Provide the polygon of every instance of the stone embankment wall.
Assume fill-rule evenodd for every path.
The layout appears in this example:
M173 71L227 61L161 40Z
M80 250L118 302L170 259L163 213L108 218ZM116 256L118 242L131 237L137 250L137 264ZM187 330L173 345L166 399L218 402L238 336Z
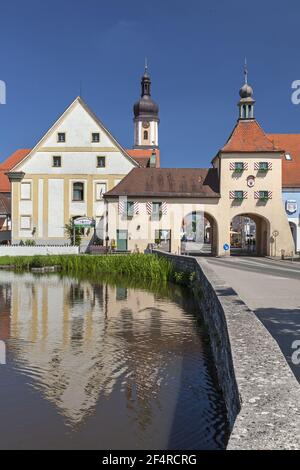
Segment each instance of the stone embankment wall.
M209 332L211 344L220 385L224 396L231 433L227 449L300 449L300 386L295 378L277 344L252 311L246 306L233 289L218 277L203 258L174 255L157 251L157 255L167 257L175 264L176 269L195 273L196 277L194 292Z

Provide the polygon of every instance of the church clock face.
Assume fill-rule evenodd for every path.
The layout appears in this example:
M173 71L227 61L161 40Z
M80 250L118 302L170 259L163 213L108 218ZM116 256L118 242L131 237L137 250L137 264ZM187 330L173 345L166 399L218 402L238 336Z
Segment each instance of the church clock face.
M146 121L144 121L143 123L142 121L142 126L144 129L148 129L150 127L150 123Z

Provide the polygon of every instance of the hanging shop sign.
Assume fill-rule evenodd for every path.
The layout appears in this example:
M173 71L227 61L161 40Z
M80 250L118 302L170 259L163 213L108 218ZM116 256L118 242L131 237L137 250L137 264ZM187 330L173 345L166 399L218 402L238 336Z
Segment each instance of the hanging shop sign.
M76 219L75 218L74 223L73 221L75 227L86 227L84 228L90 227L94 227L95 225L95 221L93 218L85 217L80 217Z

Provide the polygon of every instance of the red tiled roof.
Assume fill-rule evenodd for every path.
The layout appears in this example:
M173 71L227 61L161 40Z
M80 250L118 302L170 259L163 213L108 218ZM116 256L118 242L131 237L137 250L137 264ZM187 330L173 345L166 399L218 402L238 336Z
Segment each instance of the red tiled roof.
M23 158L32 150L30 149L18 149L5 160L0 164L0 169L4 169L9 170L13 168L16 165L23 160Z
M268 134L269 139L273 141L275 145L285 150L285 152L282 157L282 187L300 187L300 134ZM286 160L285 153L290 153L292 160Z
M123 178L119 184L105 194L105 197L110 196L127 196L132 197L136 196L147 197L198 197L214 197L212 198L220 197L219 190L218 170L214 168L205 169L201 168L134 168L130 173Z
M9 182L8 178L5 173L10 170L21 161L22 161L25 156L29 153L31 149L19 149L9 156L5 161L1 162L0 167L0 193L6 192L10 192L11 190L10 182Z
M153 149L126 149L126 151L140 166L145 167L149 166L150 159L153 151ZM155 149L156 157L156 168L160 168L160 151L157 149Z
M223 152L271 152L280 151L265 133L256 120L239 120L234 128L232 133L227 142L221 150Z
M4 170L0 169L0 193L8 193L11 191L10 184L10 183L6 175L5 174L6 170Z

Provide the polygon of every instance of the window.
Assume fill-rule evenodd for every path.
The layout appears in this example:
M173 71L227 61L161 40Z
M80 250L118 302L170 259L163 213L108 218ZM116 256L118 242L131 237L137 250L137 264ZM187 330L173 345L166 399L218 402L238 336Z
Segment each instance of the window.
M103 194L106 192L107 188L106 183L96 183L96 200L101 200L103 198Z
M144 140L148 140L148 132L146 129L144 132Z
M99 143L100 141L100 134L98 133L92 133L92 142L95 143Z
M65 133L63 133L59 132L58 135L57 139L59 143L62 143L66 141L65 136L66 138Z
M160 202L153 202L152 205L152 218L155 220L159 219L161 215L162 211L162 203Z
M264 172L268 171L269 165L268 167L268 162L259 162L259 171L263 171Z
M106 165L105 156L97 156L97 167L100 168L104 168Z
M134 214L134 202L130 201L127 202L126 212L127 218L132 218Z
M292 158L291 154L287 153L285 155L285 159L289 161L293 160L292 159Z
M234 191L234 199L238 200L242 200L244 197L244 192L242 191Z
M20 229L27 230L31 230L31 216L29 215L22 215L20 219Z
M51 166L56 167L61 167L61 156L53 156L53 165Z
M73 185L73 201L84 201L84 183L80 182L74 182Z
M29 182L25 182L21 183L21 200L31 200L31 183Z
M242 162L235 162L234 166L234 170L237 172L242 172L244 169L244 163Z

